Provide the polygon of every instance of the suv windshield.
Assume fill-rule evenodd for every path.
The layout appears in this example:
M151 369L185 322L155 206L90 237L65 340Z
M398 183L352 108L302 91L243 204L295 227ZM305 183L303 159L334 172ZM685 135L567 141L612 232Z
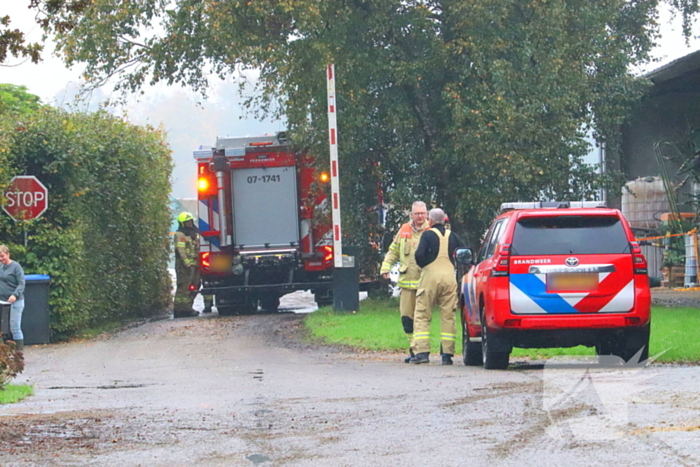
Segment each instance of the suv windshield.
M611 216L568 216L530 217L521 219L516 223L511 249L511 255L556 255L579 254L621 254L630 252L630 247L624 230L619 218Z

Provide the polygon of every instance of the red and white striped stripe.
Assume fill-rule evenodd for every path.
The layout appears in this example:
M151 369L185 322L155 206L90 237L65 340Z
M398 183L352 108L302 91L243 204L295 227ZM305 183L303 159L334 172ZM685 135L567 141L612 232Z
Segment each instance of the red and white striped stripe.
M328 107L329 140L330 146L331 185L332 205L333 240L334 254L334 266L338 268L343 267L342 256L342 237L340 208L339 189L338 166L337 131L335 92L335 79L334 64L327 65L327 85Z

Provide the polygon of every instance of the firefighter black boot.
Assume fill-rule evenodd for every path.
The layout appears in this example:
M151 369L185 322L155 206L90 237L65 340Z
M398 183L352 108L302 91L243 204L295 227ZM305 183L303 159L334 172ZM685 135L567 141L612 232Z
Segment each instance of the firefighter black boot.
M415 355L412 349L409 349L410 356L409 354L409 356L405 358L404 362L406 363L410 363L411 359L415 357Z
M453 355L451 354L442 354L442 365L453 365L453 361L452 359Z
M417 354L413 357L411 358L409 362L413 364L429 363L429 352L423 352Z

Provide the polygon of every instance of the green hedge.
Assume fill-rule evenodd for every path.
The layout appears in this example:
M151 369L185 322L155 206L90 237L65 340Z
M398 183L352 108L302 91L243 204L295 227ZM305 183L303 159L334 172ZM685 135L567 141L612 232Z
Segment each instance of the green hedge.
M0 241L11 247L12 257L23 265L26 273L48 274L53 279L50 291L51 325L55 339L70 337L82 329L117 320L149 316L167 309L170 302L170 278L167 269L170 246L169 230L171 221L169 206L170 176L172 169L171 152L166 144L164 132L150 127L138 127L102 111L88 114L74 113L52 108L43 108L26 115L0 115L0 188L4 188L13 175L34 175L48 188L49 208L40 219L26 222L14 222L5 214L0 215ZM23 247L25 229L27 233L27 248Z

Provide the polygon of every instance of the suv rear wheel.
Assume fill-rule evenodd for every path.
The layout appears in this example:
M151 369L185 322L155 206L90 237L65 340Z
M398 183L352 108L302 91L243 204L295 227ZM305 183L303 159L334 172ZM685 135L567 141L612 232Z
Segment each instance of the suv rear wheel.
M648 359L649 353L650 323L645 326L637 328L630 328L624 331L624 335L615 340L605 340L598 343L595 348L598 356L614 355L619 357L626 363L632 359L641 351L639 358L635 360L632 364L637 364L643 362Z
M625 348L623 359L627 362L631 360L641 349L641 353L637 361L631 363L635 364L646 361L649 357L650 324L639 328L631 328L626 331Z
M488 332L485 318L482 311L481 319L482 333L482 341L481 345L482 351L482 358L484 369L505 369L508 367L510 351L495 350L501 347L498 337Z

